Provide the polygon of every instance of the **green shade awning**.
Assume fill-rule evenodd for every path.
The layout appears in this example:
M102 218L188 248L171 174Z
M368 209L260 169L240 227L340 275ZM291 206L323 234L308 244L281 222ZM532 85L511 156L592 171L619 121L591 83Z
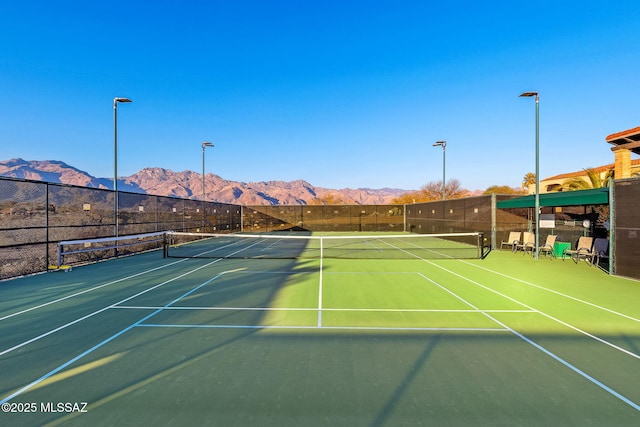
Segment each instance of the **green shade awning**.
M609 188L598 188L594 189L573 191L559 192L540 194L540 206L545 207L573 206L580 205L605 205L609 204ZM535 207L535 195L529 195L527 196L514 198L497 202L497 208L503 209L510 208L531 208Z

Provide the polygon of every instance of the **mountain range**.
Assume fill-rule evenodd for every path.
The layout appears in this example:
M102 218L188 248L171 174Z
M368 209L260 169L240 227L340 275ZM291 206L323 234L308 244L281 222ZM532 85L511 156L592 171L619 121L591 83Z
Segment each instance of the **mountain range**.
M336 204L387 204L408 190L386 188L382 189L332 189L317 187L303 180L288 181L244 182L226 180L217 175L209 173L205 175L206 200L246 205ZM192 171L175 172L165 168L145 168L130 176L118 178L118 189L122 191L192 199L202 199L202 175ZM42 161L30 161L18 158L0 162L0 176L67 184L87 187L113 189L113 180L108 178L98 178L61 161L48 160Z

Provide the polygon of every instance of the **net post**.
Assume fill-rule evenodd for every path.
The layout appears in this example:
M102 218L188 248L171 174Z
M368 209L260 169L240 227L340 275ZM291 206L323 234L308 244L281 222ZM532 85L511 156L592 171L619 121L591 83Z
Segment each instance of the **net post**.
M480 255L479 259L485 259L488 255L493 249L493 240L489 245L485 246L484 241L485 243L484 232L481 232L479 236L480 241L479 244ZM494 232L491 233L493 239ZM486 252L485 250L486 247Z
M497 197L495 193L492 193L491 198L491 244L490 249L492 250L497 248L496 227L497 229Z
M62 256L63 246L61 242L59 242L58 245L57 264L58 267L62 265Z
M168 252L169 246L168 241L169 237L168 232L165 232L163 235L163 258L168 258Z

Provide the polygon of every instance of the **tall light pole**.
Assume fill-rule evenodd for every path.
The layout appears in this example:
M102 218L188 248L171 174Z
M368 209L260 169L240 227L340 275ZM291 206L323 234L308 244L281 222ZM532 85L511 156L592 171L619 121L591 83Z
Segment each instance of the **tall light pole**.
M202 142L202 209L203 231L205 231L206 225L206 207L205 176L205 151L206 147L215 147L212 143L204 141L206 142Z
M204 203L205 199L205 151L206 147L214 147L213 143L204 141L206 142L202 142L202 200Z
M535 259L539 259L539 216L540 212L539 189L539 184L540 180L539 175L539 96L538 92L525 92L520 95L520 97L535 97L535 174L536 178L535 187L535 246Z
M130 103L133 101L131 99L119 97L115 97L113 101L114 117L114 179L113 183L114 197L114 236L118 238L118 201L117 178L118 174L117 163L118 159L117 142L118 135L117 128L117 109L118 103Z
M445 185L446 169L446 159L445 161L446 153L446 141L438 141L432 146L440 146L442 147L443 157L443 170L442 191L442 200L446 199Z

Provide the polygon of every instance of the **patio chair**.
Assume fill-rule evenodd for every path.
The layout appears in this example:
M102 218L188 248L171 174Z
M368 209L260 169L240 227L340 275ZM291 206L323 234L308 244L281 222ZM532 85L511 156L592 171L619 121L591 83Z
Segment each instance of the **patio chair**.
M514 250L515 252L516 247L520 242L521 232L510 232L507 241L502 241L500 247L501 251L503 248L503 246L509 246L513 252Z
M571 258L574 262L578 263L581 259L586 261L590 261L592 257L592 252L593 238L584 236L579 238L577 245L575 250L566 249L563 251L562 258L563 260L567 257Z
M593 247L591 259L591 264L600 267L600 263L603 259L609 262L609 240L605 238L596 238L594 242Z
M548 235L545 242L542 246L539 247L538 252L539 256L542 252L547 258L551 258L553 254L554 250L554 246L557 236L555 235Z
M533 254L535 246L535 234L531 232L523 232L522 243L516 245L515 252L522 250L525 255L529 250Z

